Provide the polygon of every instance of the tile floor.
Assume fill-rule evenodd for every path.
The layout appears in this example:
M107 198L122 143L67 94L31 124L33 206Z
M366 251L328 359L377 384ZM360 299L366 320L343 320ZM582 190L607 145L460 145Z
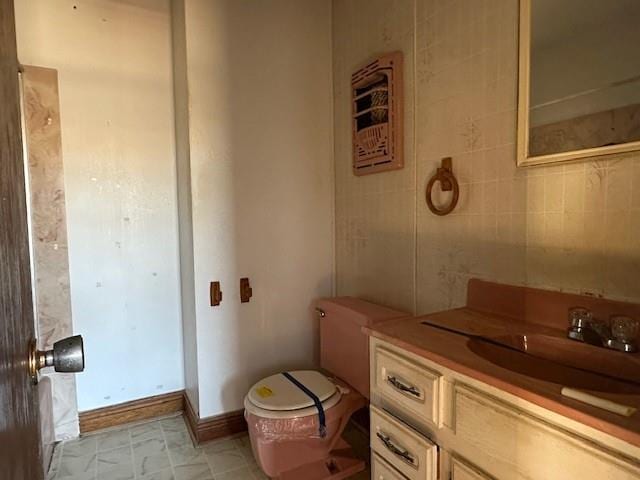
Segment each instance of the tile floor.
M194 448L182 416L173 416L149 422L134 424L85 436L79 439L59 444L55 449L48 480L264 480L268 479L254 461L247 434L221 439ZM346 428L344 437L359 455L368 460L368 440L365 434L354 426ZM353 476L353 480L370 479L369 471Z

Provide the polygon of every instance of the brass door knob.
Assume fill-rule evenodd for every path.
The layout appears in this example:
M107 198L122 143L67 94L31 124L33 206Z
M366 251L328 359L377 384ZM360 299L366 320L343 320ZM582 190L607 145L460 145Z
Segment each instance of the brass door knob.
M35 339L31 342L29 360L29 374L34 384L38 383L38 371L43 368L48 367L54 367L56 372L64 372L75 373L84 371L84 356L83 341L81 335L76 335L58 341L53 345L53 349L44 351L37 349L37 344Z

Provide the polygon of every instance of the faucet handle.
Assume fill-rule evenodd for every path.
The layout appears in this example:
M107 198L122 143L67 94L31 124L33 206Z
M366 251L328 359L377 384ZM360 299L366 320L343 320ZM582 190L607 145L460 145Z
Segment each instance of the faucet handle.
M610 317L611 327L611 335L618 341L627 344L635 343L637 338L640 327L640 322L630 317L622 315L613 315Z
M583 329L593 322L593 316L592 312L588 309L583 307L574 307L569 310L569 321L571 329Z

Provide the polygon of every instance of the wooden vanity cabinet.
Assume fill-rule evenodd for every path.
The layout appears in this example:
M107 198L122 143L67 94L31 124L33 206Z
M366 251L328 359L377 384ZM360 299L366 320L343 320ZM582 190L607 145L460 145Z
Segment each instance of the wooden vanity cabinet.
M640 480L640 448L538 406L378 339L372 338L370 347L371 375L371 444L373 459L373 479L450 480Z
M380 345L374 352L375 377L372 382L373 389L391 401L400 406L414 418L435 426L441 426L442 419L440 414L442 385L443 377L440 373Z
M437 476L437 447L432 441L412 429L409 425L405 424L384 410L371 406L370 414L371 448L391 466L409 480L435 480Z
M489 476L480 471L477 467L473 466L466 461L454 456L450 461L450 476L451 480L492 480L492 477Z
M377 453L372 453L371 463L372 465L371 474L372 472L372 479L379 480L406 480L406 477L401 474L390 465L381 457Z

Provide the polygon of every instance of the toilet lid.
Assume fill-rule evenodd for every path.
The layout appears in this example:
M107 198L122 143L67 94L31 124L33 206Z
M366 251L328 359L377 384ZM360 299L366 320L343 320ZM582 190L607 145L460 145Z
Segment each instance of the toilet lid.
M313 399L283 375L280 373L266 378L256 383L250 390L248 394L249 401L259 408L274 411L286 411L304 409L314 405ZM307 370L303 371L293 371L289 372L294 378L312 392L323 402L333 396L337 390L336 385L327 379L324 375L317 371Z

